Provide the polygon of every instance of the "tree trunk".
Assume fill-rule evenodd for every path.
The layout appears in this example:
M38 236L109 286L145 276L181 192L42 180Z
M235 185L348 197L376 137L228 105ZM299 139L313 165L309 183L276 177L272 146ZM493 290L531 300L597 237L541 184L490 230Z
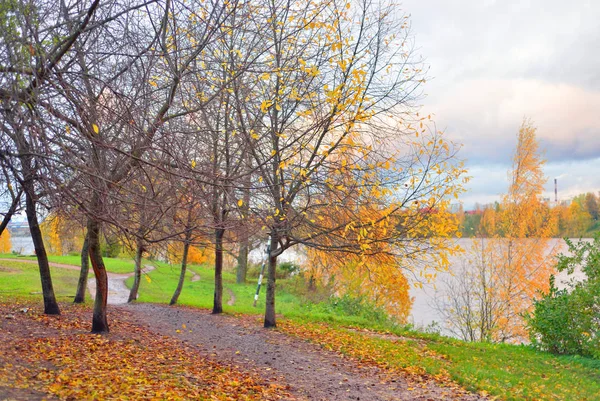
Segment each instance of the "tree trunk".
M184 244L182 259L181 270L179 279L177 287L170 301L169 305L173 305L176 304L181 293L183 286L185 278L187 267L187 260L190 246L189 235Z
M247 176L244 183L243 196L243 204L241 208L243 223L243 235L237 259L236 284L244 284L246 280L248 264L249 244L249 237L250 237L248 220L250 211L250 204L251 200L250 193L250 187L252 186L251 175L252 168L250 155L247 151L244 157L245 157L246 165L246 172Z
M272 233L271 235L270 254L268 258L268 275L266 299L266 307L264 323L264 328L269 328L276 327L275 300L276 276L277 256L272 255L277 255L278 239L276 233Z
M248 264L249 242L247 238L242 241L237 259L236 284L244 284L246 281L247 270Z
M25 194L26 198L26 213L32 239L37 257L39 267L44 303L44 313L50 315L60 315L60 310L56 300L53 288L49 264L42 236L37 217L35 201L32 196L33 190L33 183L30 182L25 184L31 188L26 188Z
M214 291L213 314L218 314L223 312L222 302L223 290L222 274L223 262L223 238L225 230L223 229L216 229L215 232L215 287Z
M129 297L127 302L129 303L135 301L138 296L139 287L141 279L141 272L142 268L141 263L142 263L143 245L143 241L138 239L136 245L136 253L134 261L135 266L134 267L134 282L130 291Z
M314 276L315 275L311 273L308 284L308 290L311 292L315 292L316 290L316 280Z
M101 254L100 245L100 222L91 216L88 220L88 227L89 253L96 280L96 294L93 313L92 328L92 333L105 333L109 332L107 316L108 278ZM92 201L92 204L96 202Z
M83 303L85 299L85 294L87 285L89 270L89 242L87 233L82 247L81 254L81 267L76 294L74 299L74 303Z

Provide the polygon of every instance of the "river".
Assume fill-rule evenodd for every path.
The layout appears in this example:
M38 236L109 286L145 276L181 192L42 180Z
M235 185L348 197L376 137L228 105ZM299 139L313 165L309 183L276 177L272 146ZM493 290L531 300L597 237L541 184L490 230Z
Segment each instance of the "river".
M446 283L452 280L451 272L460 272L462 268L468 268L468 258L466 254L473 248L476 240L472 239L458 239L457 242L466 252L463 254L451 257L449 272L438 273L436 279L420 288L415 286L416 280L412 280L413 285L411 289L410 293L414 300L413 306L408 321L418 328L425 329L428 327L447 335L451 335L446 321L436 304L439 304L438 300L442 299L448 295L448 289ZM552 239L549 244L548 248L548 252L557 247L560 252L566 253L567 247L563 239ZM564 272L558 274L556 282L559 289L564 288L566 283L571 278ZM581 271L577 271L572 275L576 279L582 279L584 276ZM591 239L584 239L584 241L591 241Z

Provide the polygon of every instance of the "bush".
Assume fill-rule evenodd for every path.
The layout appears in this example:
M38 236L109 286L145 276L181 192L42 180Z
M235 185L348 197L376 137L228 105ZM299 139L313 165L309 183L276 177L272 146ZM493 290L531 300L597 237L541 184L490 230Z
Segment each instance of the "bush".
M300 267L292 262L283 262L278 265L277 272L278 270L277 278L282 278L289 277L296 274L300 271ZM283 277L278 276L280 271Z
M285 279L289 277L298 273L300 268L292 262L284 262L279 264L278 265L276 271L276 279ZM247 279L257 279L259 276L261 268L261 265L249 265L247 271ZM265 266L264 273L265 281L268 276L268 266Z
M600 359L600 235L597 235L592 243L580 241L577 245L567 240L570 256L560 255L557 267L559 271L566 271L571 275L579 265L587 278L578 282L571 281L565 290L557 290L553 276L550 282L551 286L550 293L535 301L533 313L526 316L532 344L537 348L557 354L574 354L592 357Z
M341 315L359 317L363 318L371 322L382 324L388 323L390 319L384 309L377 306L364 297L352 297L348 295L345 295L341 297L331 297L327 304L328 311L337 315Z

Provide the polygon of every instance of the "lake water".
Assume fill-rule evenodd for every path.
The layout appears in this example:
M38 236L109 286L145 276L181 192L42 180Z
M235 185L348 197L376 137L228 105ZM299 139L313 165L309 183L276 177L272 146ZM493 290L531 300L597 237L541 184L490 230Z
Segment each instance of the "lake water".
M12 246L11 251L23 255L31 255L35 254L34 246L31 237L27 236L28 237L22 236L11 236L11 244Z
M413 285L410 292L414 300L413 307L409 318L409 322L420 328L425 328L434 324L440 328L442 333L449 335L451 334L445 322L445 318L436 306L436 298L440 299L447 296L447 287L445 283L452 279L451 272L453 271L457 272L468 263L466 253L474 246L475 240L471 239L458 239L457 243L466 251L465 254L460 255L450 258L450 272L443 272L438 274L435 280L428 284L423 284L423 288L418 288ZM557 246L560 252L566 253L567 248L563 239L552 239L549 245L548 251ZM564 272L557 275L556 283L558 288L564 288L566 282L571 278ZM584 276L581 271L576 271L573 276L577 279L582 279ZM591 239L584 239L584 241L591 241Z

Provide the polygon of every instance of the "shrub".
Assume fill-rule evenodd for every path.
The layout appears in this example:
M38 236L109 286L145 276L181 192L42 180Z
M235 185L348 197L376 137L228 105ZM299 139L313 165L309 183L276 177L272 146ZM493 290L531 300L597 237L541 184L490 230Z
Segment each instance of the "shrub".
M284 262L279 264L278 265L278 272L281 272L284 277L289 277L296 274L300 271L300 267L294 263L292 262ZM277 278L280 278L278 273Z
M344 295L341 297L331 297L327 303L327 307L331 313L348 316L360 317L372 322L383 324L388 323L390 319L384 309L377 306L364 297L353 297L348 295Z
M526 316L532 344L537 348L557 354L574 354L593 357L600 359L600 235L596 235L593 242L580 241L577 245L566 239L571 256L561 255L556 269L571 274L580 266L586 277L583 281L576 282L572 280L564 290L557 290L553 276L550 281L551 287L550 292L534 303L533 313Z
M276 279L283 279L288 278L295 273L299 271L299 267L290 262L285 262L278 265L276 271ZM248 279L257 279L259 276L261 268L260 264L256 265L252 264L252 265L249 264L246 275ZM265 266L264 273L265 280L268 276L268 266Z

